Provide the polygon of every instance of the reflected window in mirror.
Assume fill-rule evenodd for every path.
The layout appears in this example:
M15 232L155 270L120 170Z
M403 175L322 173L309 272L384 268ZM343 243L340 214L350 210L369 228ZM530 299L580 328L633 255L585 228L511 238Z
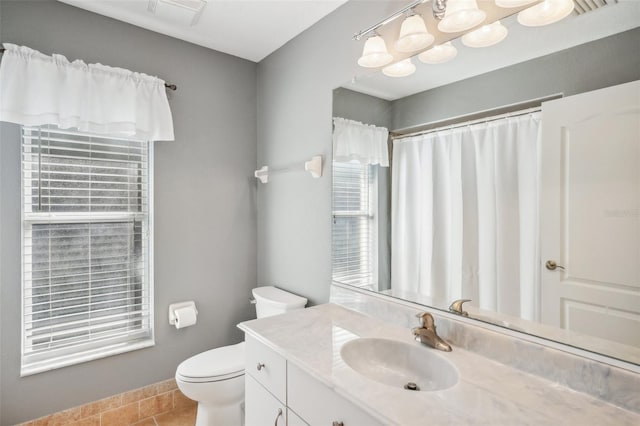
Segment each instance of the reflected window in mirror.
M377 167L353 161L344 163L333 161L333 203L332 248L333 280L363 288L377 290L378 276L377 215L374 209L377 204Z
M333 193L332 260L332 277L334 281L372 290L379 290L379 268L378 261L381 241L383 245L389 240L384 233L379 239L379 224L386 225L385 210L379 208L379 177L385 178L389 165L388 132L386 128L362 123L357 121L336 117L334 121L333 144L334 153L333 166Z

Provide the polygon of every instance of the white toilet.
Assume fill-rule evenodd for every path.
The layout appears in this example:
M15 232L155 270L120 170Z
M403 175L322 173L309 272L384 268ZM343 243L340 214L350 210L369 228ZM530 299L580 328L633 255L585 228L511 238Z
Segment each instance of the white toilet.
M229 426L239 426L243 424L244 378L244 366L245 358L244 353L245 343L241 343L212 349L196 355L184 361L178 366L175 377L178 387L186 397L198 401L196 426L210 426L214 425ZM255 300L257 318L262 318L287 312L291 310L304 308L308 299L287 292L272 286L253 288L252 293Z

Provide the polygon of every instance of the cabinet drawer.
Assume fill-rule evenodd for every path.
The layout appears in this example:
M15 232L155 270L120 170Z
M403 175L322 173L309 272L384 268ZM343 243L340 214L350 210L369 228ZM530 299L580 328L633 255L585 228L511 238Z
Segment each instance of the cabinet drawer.
M288 395L287 405L299 415L308 425L331 425L335 422L341 422L345 426L379 426L383 424L376 420L367 413L344 398L294 365L289 362L287 375Z
M245 426L264 426L266 425L285 426L287 413L286 407L271 394L250 375L245 375Z
M272 350L249 335L245 335L246 349L246 356L245 372L253 377L278 399L282 402L286 404L286 360Z

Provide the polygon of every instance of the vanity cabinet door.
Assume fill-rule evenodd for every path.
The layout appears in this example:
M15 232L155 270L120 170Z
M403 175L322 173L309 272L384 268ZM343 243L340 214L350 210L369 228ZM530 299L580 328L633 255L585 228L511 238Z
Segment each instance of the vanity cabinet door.
M272 350L249 335L245 335L245 340L246 344L245 351L246 357L245 372L249 374L282 402L286 402L286 360Z
M306 373L291 363L288 363L287 377L288 395L287 405L299 415L308 425L317 426L340 424L347 426L379 426L383 424L372 417L367 413Z
M285 406L250 375L245 375L245 426L269 426L273 425L278 426L286 426L286 421L287 411Z
M290 409L287 409L287 426L310 426L305 421L300 418L297 414Z

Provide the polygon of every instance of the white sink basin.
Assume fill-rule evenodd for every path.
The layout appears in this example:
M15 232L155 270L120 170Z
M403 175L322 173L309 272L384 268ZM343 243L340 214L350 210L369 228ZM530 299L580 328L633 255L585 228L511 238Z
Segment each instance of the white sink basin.
M401 389L407 389L414 386L405 387L411 383L417 384L417 389L409 389L419 391L430 391L443 390L454 386L458 381L459 376L456 367L433 349L424 347L417 343L415 345L387 339L369 338L360 338L348 342L341 348L341 356L347 365L365 377L386 385Z

